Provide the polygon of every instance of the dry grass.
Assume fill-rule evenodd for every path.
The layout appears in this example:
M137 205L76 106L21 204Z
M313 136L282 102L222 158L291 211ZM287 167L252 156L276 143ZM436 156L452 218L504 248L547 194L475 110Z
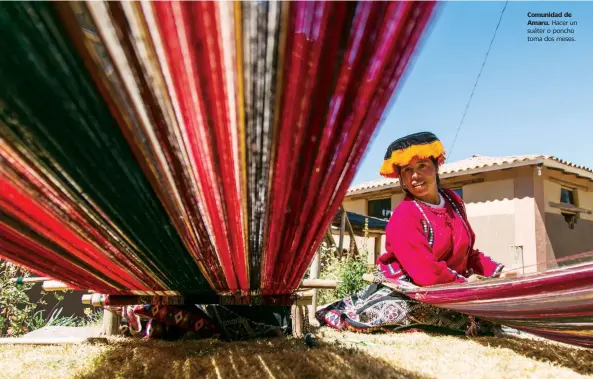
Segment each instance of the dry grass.
M375 357L384 359L395 367L403 367L418 374L433 377L480 378L522 378L526 377L549 378L571 378L585 376L593 376L593 351L537 340L512 337L503 338L483 337L474 339L446 336L437 336L420 333L387 335L363 335L337 332L325 329L322 334L324 339L353 340L371 344L363 349Z
M53 378L131 378L149 377L164 378L234 378L238 377L261 378L359 378L363 377L382 378L524 378L573 378L593 374L593 355L591 351L537 341L514 338L490 338L470 339L422 334L370 335L337 332L323 327L317 334L319 346L310 349L300 340L288 338L229 343L212 340L173 342L128 340L115 338L105 345L55 346L0 346L0 377Z

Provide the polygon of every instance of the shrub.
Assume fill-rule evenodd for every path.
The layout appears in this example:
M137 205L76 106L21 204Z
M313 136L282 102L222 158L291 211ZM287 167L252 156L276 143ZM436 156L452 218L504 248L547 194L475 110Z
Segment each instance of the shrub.
M365 262L358 258L353 258L351 259L347 259L343 264L343 270L340 278L341 282L336 289L336 295L340 298L356 293L362 290L368 283L363 280L362 275L371 271Z
M367 250L359 249L359 255L351 258L334 255L336 250L335 246L329 247L324 242L320 248L321 266L319 278L324 279L338 280L340 282L337 288L333 290L318 290L318 306L327 304L353 294L361 290L368 284L363 279L361 275L372 272L372 266L369 266L366 262L368 254Z
M10 280L11 278L31 276L29 272L9 262L0 261L0 337L11 336L17 336L25 333L30 330L31 316L37 305L31 302L26 292L34 286L29 283L18 284Z
M85 309L85 317L73 316L60 316L63 309L57 307L64 298L64 294L55 292L52 294L58 301L55 307L48 312L47 316L44 316L45 310L37 310L38 306L47 305L42 296L38 303L32 303L27 293L35 284L29 283L18 284L10 278L28 277L32 274L14 264L0 260L0 337L15 337L45 326L83 326L94 325L101 322L102 312L89 308Z

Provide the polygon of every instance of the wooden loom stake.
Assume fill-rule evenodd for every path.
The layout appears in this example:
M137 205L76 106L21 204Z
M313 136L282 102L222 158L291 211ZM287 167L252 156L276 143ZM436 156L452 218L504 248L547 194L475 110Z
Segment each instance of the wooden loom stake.
M318 250L315 255L311 266L310 279L317 280L319 275L320 269L320 250ZM312 302L310 306L309 317L309 321L312 322L315 317L315 313L317 309L318 292L317 288L313 289Z
M121 321L121 314L118 312L105 307L104 309L103 322L103 331L105 335L111 336L119 334L119 329Z
M291 312L292 314L292 336L300 339L303 335L303 314L301 306L295 302L292 306Z

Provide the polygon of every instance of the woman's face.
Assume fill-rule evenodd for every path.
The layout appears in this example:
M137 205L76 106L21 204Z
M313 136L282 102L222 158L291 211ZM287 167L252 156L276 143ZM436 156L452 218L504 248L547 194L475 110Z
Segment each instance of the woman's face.
M437 180L437 169L432 160L428 159L421 159L415 158L407 165L401 167L401 179L406 188L414 197L421 198L438 193Z

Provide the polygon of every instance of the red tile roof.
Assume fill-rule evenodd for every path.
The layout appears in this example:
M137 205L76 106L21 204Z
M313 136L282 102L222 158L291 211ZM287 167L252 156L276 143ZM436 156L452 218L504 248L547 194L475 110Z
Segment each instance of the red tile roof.
M496 170L514 167L530 165L540 165L564 170L589 179L593 181L593 169L567 161L553 156L543 155L530 155L514 156L492 157L474 155L473 157L458 161L444 164L440 169L440 176L444 178L457 176L465 174ZM346 195L350 195L374 191L380 189L398 187L400 182L396 179L379 178L375 180L366 182L350 187Z

